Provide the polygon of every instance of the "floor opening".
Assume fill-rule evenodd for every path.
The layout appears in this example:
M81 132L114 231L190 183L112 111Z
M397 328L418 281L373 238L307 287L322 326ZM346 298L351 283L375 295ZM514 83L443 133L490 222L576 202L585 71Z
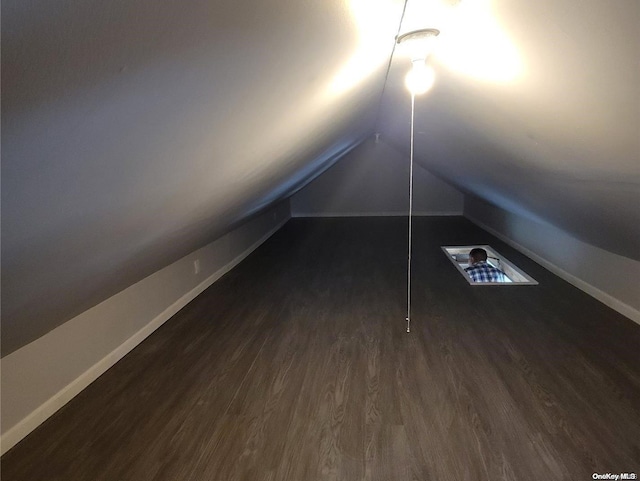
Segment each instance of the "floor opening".
M537 281L509 261L488 245L471 245L469 246L442 246L443 251L467 281L473 285L538 285ZM484 250L486 253L486 264L491 268L497 269L502 273L489 281L479 281L473 280L470 274L467 270L471 267L470 258L470 253L474 249Z

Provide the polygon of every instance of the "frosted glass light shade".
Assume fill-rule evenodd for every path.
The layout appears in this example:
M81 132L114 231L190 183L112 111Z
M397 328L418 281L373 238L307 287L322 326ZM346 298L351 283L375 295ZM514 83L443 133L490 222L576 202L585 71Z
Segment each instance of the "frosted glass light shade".
M435 45L436 37L440 34L439 30L430 28L409 32L398 36L397 43L401 45L402 51L411 58L412 62L418 60L424 61L433 50Z

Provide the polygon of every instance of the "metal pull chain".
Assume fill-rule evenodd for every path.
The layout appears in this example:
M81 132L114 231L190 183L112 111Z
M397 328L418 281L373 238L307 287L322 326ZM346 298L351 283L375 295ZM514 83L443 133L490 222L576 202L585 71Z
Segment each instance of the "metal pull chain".
M407 333L410 333L411 315L411 266L412 244L412 215L413 193L413 168L414 146L414 120L415 94L411 93L411 121L410 144L410 170L409 193L409 206L408 229L408 253L407 298L407 315L406 319L407 323Z

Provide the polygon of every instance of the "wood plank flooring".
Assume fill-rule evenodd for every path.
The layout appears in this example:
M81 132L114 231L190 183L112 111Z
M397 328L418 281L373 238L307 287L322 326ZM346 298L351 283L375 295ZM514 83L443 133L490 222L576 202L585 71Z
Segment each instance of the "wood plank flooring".
M571 286L461 217L415 219L412 333L405 333L406 269L406 218L294 219L242 263L205 292L1 459L2 481L289 480L419 480L424 481L591 480L594 473L640 472L640 327ZM440 245L488 243L539 281L540 286L471 287L442 253Z

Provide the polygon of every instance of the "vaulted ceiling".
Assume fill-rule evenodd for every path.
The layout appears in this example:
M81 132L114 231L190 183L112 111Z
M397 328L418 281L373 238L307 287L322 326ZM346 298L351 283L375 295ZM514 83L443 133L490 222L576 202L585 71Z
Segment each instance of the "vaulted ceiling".
M442 32L431 60L438 78L432 92L416 99L416 161L463 191L511 211L561 228L584 241L621 255L640 260L640 217L637 212L640 177L640 4L635 0L545 0L537 2L522 0L410 0L406 7L402 0L191 0L104 2L93 0L5 0L2 5L2 341L4 355L227 231L244 219L292 193L375 131L399 150L408 150L410 98L402 83L410 62L395 47L395 34L418 27L438 27Z

